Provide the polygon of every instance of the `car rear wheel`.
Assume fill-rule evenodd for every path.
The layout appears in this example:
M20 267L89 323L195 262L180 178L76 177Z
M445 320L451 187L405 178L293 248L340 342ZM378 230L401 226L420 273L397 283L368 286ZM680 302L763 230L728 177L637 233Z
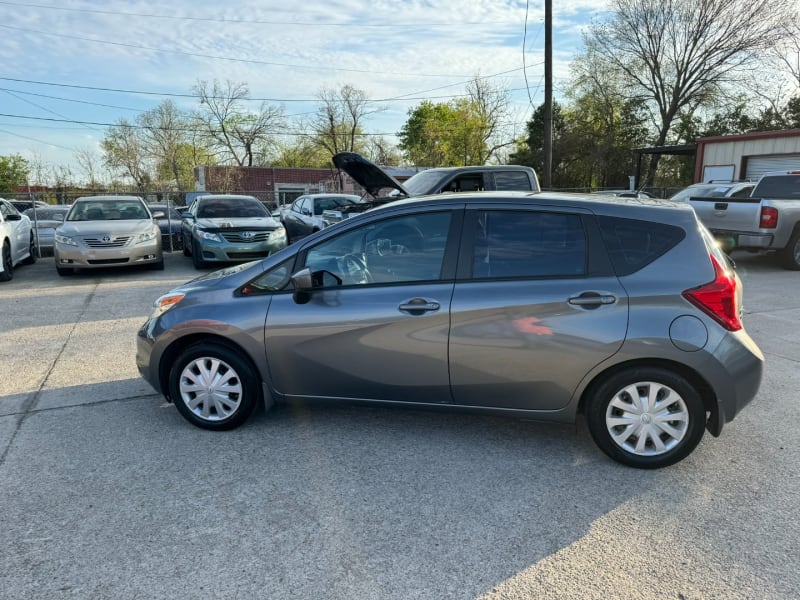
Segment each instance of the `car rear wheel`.
M792 270L800 270L800 228L792 234L788 244L778 255L781 264L785 269Z
M3 270L0 274L0 281L10 281L13 277L13 265L11 256L10 243L4 242L2 250L2 254Z
M600 449L616 461L637 468L661 468L678 462L690 454L701 440L705 428L706 412L699 394L685 378L671 371L660 368L634 368L614 374L592 391L587 408L587 422L591 435Z
M200 343L187 348L175 362L169 376L170 396L182 416L198 427L214 430L228 430L240 426L253 413L259 398L259 381L251 364L235 351L222 345L210 343Z

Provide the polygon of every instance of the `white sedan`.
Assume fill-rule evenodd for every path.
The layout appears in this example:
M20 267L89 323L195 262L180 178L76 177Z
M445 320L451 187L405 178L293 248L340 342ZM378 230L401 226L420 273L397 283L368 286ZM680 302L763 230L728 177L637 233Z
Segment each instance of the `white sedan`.
M0 199L0 246L2 254L0 262L0 281L8 281L12 279L15 265L24 264L30 264L36 261L36 247L31 225L29 218L19 213L15 207L8 200Z

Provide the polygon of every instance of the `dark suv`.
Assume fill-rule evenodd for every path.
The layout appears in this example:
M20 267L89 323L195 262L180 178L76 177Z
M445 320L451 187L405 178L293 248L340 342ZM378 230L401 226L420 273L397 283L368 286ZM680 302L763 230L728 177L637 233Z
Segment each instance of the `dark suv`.
M137 365L143 376L193 424L210 429L227 429L241 425L259 403L316 399L411 407L450 408L569 423L584 412L591 434L600 448L615 460L640 468L668 466L690 454L707 429L715 436L758 393L764 357L740 322L740 281L689 205L661 201L561 194L497 193L440 195L396 202L362 214L325 229L261 261L207 275L158 298L153 314L138 333Z
M421 171L401 184L375 164L356 153L348 152L340 152L332 158L334 165L355 180L373 199L368 201L323 212L323 223L327 226L353 215L402 198L438 194L485 191L510 191L537 192L541 190L534 168L517 165L490 165L432 168Z

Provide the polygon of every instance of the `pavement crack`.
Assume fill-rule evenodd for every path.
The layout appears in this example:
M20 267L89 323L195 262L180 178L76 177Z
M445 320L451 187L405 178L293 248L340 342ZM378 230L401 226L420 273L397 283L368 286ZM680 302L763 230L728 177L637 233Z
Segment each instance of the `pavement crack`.
M0 456L0 468L4 465L8 454L22 426L29 415L35 412L43 390L52 373L69 343L78 326L82 321L100 285L100 281L97 281L84 302L83 309L73 323L71 328L57 354L42 380L36 391L30 394L22 404L18 413L14 413L19 417L12 433Z

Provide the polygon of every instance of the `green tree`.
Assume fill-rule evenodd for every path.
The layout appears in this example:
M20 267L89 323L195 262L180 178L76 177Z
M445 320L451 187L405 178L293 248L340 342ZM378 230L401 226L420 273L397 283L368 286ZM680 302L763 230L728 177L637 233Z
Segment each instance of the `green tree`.
M0 156L0 193L16 192L17 188L25 185L28 179L29 169L28 162L19 154Z
M544 103L535 109L533 115L526 124L527 133L524 139L518 142L516 150L510 154L509 161L513 164L532 166L538 174L542 172L544 161ZM553 165L551 179L553 187L571 187L574 182L570 175L565 169L566 163L563 156L563 149L565 145L567 129L562 106L554 100L552 108L553 125L552 146Z
M476 77L467 85L465 97L455 99L448 103L433 103L428 100L409 110L408 118L398 135L400 142L399 147L408 161L417 166L436 166L484 164L493 158L500 149L513 143L505 122L508 110L508 94L506 90L488 84L486 80Z
M154 167L152 157L147 154L141 128L121 117L116 125L109 127L104 138L101 143L105 164L113 174L124 179L132 180L136 188L141 194L150 189L155 178Z

